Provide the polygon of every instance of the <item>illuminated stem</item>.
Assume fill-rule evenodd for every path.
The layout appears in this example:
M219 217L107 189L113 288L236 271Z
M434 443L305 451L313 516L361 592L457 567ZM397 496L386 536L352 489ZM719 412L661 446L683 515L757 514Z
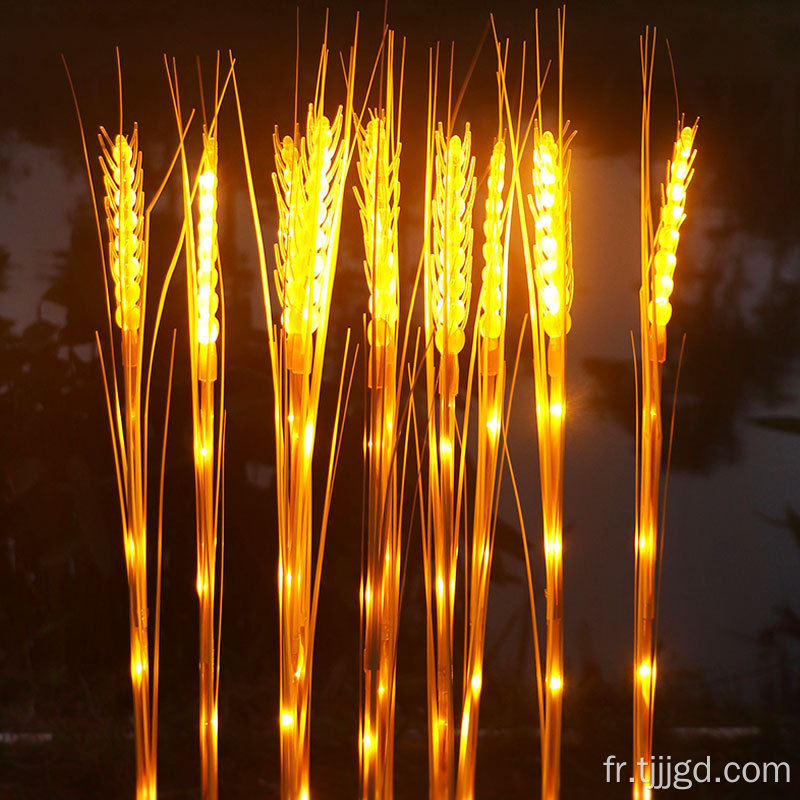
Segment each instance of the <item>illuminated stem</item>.
M142 469L142 434L140 416L141 372L137 363L125 367L123 372L126 458L125 481L126 485L127 543L131 655L131 673L133 697L136 752L136 770L137 800L148 800L155 797L155 771L151 763L149 649L147 582L147 542ZM130 332L123 332L123 349L134 346Z
M543 411L548 420L545 428L548 441L545 454L548 492L543 497L543 520L547 602L546 674L544 750L542 794L544 798L558 798L560 786L561 725L563 688L563 569L562 565L564 437L563 419L565 404L564 371L564 336L550 340L548 350L548 368L550 372L549 406Z
M478 386L479 407L478 416L477 470L471 550L469 554L470 587L468 608L469 634L466 646L466 682L464 689L456 798L460 800L470 800L474 797L479 711L482 686L486 620L494 537L494 513L496 498L496 475L503 404L504 374L486 375L480 372Z
M643 89L640 159L640 216L641 248L640 330L642 384L637 514L635 532L635 615L633 681L633 800L648 800L651 795L651 758L653 750L653 710L657 677L657 644L655 631L658 615L658 579L664 531L659 523L661 464L663 438L661 406L662 365L666 357L666 328L673 312L669 299L673 290L680 228L685 219L686 190L693 176L693 165L696 153L693 147L697 126L679 128L667 170L666 186L662 188L662 201L658 225L654 233L650 186L650 108L655 40L648 31L640 41Z
M440 498L438 533L434 541L434 561L436 573L436 617L437 671L436 675L437 707L436 731L439 759L436 769L438 797L447 798L452 797L452 785L455 773L454 752L453 669L452 663L454 591L457 562L457 533L454 527L454 491L455 399L446 388L440 394L439 466ZM449 358L445 357L440 379L440 388L449 384L448 365Z
M272 173L279 213L278 241L275 247L275 286L282 308L280 327L273 326L270 292L253 184L243 128L241 134L261 269L275 404L276 476L279 548L280 700L281 797L285 800L309 800L310 712L314 638L325 537L338 445L332 444L319 544L312 573L312 464L331 299L337 259L344 185L350 158L356 40L346 75L348 100L331 121L323 113L328 54L327 43L323 43L314 101L308 107L305 137L295 128L294 137L274 138L276 172ZM338 430L341 406L337 403L334 439ZM235 77L233 83L242 127L240 102Z
M475 482L471 549L467 550L467 628L465 644L465 667L456 796L457 800L474 800L479 713L482 684L486 621L499 487L497 476L498 458L504 408L505 368L504 353L507 299L507 258L511 224L511 217L504 193L505 144L499 134L491 156L485 210L482 283L474 335L470 374L474 371L477 359L478 380L477 470Z
M216 800L218 793L218 680L219 642L221 597L217 597L217 576L218 528L220 520L219 493L222 464L222 441L221 420L224 407L224 358L218 363L218 343L220 324L216 314L222 314L223 302L218 254L217 225L218 148L213 121L210 130L203 131L203 154L194 190L190 186L185 152L182 145L180 150L184 207L184 225L187 271L187 302L192 390L192 416L196 522L196 589L198 597L198 660L199 710L198 731L201 773L201 788L203 800ZM197 194L198 220L196 230L193 222L192 203ZM175 110L178 129L182 130L179 101L175 96ZM217 402L221 412L217 416Z
M109 238L108 272L114 287L114 321L121 335L122 391L114 374L112 398L105 373L109 419L115 451L129 594L130 662L134 715L134 731L136 751L136 800L154 800L156 791L156 754L153 733L157 708L151 710L147 562L146 465L146 418L142 419L142 340L146 284L147 247L143 190L142 156L138 149L138 130L136 126L130 140L120 133L112 140L104 129L100 128L101 164L105 194L104 207Z
M396 645L398 624L400 561L400 543L397 521L397 480L395 463L395 432L397 423L396 382L393 364L387 364L385 355L373 354L373 359L382 358L385 380L382 386L373 385L371 396L371 421L368 440L369 494L366 578L362 597L365 633L364 664L364 708L361 734L362 798L388 798L392 797Z
M398 422L397 347L399 306L398 223L400 186L398 178L400 153L399 122L395 108L394 32L386 31L385 82L381 88L383 108L369 112L370 120L357 128L359 189L355 189L363 229L365 278L370 293L367 322L369 403L365 418L365 466L367 486L366 545L362 567L360 599L363 645L363 692L359 735L360 793L362 800L392 800L393 788L394 720L400 577L400 517L398 505L398 470L397 466ZM399 92L402 96L402 66Z
M196 466L198 527L197 586L199 601L199 647L200 715L199 727L203 797L213 800L217 797L217 748L218 724L216 690L217 641L215 605L216 601L216 559L217 547L215 501L216 489L214 462L215 442L213 382L205 381L200 384L200 417L199 436L196 442Z

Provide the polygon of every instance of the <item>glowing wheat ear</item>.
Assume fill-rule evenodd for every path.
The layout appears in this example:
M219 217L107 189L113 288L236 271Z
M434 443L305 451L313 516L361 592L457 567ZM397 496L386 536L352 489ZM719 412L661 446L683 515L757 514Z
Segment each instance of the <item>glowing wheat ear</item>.
M670 299L674 286L679 230L685 219L686 190L693 176L694 146L697 124L679 130L667 168L666 185L662 190L660 218L654 235L652 229L649 150L650 146L649 120L655 35L650 39L649 31L642 40L643 106L641 140L641 286L640 290L641 396L637 518L635 532L635 579L636 589L633 674L634 686L633 760L643 765L634 772L633 800L647 800L651 795L651 757L653 750L653 714L657 673L657 627L661 564L664 530L659 518L663 430L662 415L662 365L666 357L666 329L672 314Z
M400 185L398 178L400 157L399 124L395 111L394 58L394 35L389 30L386 40L386 75L384 108L371 112L367 124L357 128L359 190L355 190L363 232L365 275L370 294L368 308L367 343L369 403L365 413L364 456L367 486L366 543L360 589L363 653L363 696L359 733L360 793L363 800L391 800L393 792L394 723L401 564L400 509L404 463L398 464L399 422L398 335L399 297L398 232Z
M573 284L571 249L571 214L567 178L569 167L569 151L567 151L565 164L553 134L549 131L542 132L537 124L534 133L533 168L532 177L534 192L528 198L535 225L535 241L534 256L538 314L540 323L550 342L555 342L568 333L571 327L570 309L572 304ZM555 358L549 369L560 367Z
M109 239L109 264L114 283L115 306L114 317L116 324L123 332L123 362L125 366L132 366L138 363L141 327L143 323L142 306L142 287L144 242L143 237L144 209L142 156L138 149L138 129L135 125L130 141L119 133L112 142L105 130L101 128L100 141L103 155L100 161L102 167L105 191L105 208Z
M218 315L220 302L219 291L219 274L217 270L218 249L217 236L217 173L218 147L216 138L204 133L203 166L198 179L198 204L199 218L197 228L196 314L195 319L200 381L214 381L217 377L217 341L220 329Z
M467 122L463 141L456 135L445 138L441 124L436 133L436 177L433 207L434 221L434 255L437 277L433 286L433 311L436 348L446 361L447 383L440 388L440 392L451 396L458 393L458 356L465 344L465 328L470 299L473 232L471 222L475 191L474 160L471 156L471 131Z
M281 320L285 337L290 370L294 373L306 373L311 370L312 336L322 324L326 324L329 311L326 301L331 287L330 251L332 242L334 221L338 222L339 211L335 206L337 192L344 178L345 153L341 139L343 116L341 106L332 123L311 106L308 113L305 136L298 145L288 136L279 141L277 131L274 136L276 171L273 176L280 214L279 238L275 248L276 264L275 283L283 309Z
M130 141L120 133L112 140L102 127L99 138L102 152L100 160L105 191L104 205L109 238L108 267L114 288L114 320L121 333L122 397L116 377L113 382L113 395L109 393L108 378L106 385L110 424L117 462L129 594L131 671L136 749L137 800L152 800L156 793L155 723L158 703L154 692L151 715L151 667L148 620L147 521L145 474L146 433L142 405L142 346L146 284L147 250L143 188L142 156L138 149L138 131L135 126ZM151 666L157 670L157 648Z
M652 296L648 309L648 322L655 325L657 339L658 361L663 363L666 356L666 327L673 313L670 298L673 290L680 228L686 218L685 207L687 188L694 174L693 167L696 152L693 148L697 125L682 129L674 145L672 160L668 163L666 188L663 194L659 223L655 238L655 245L651 272L652 278L651 292Z

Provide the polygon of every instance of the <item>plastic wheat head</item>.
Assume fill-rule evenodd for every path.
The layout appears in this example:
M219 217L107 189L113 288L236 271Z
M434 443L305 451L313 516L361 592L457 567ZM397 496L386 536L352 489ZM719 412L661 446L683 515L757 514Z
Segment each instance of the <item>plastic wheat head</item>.
M294 373L309 372L311 364L313 334L322 326L327 327L334 263L331 247L339 208L336 203L345 173L344 144L342 137L343 112L340 106L333 122L311 103L308 111L305 136L299 139L286 136L281 140L276 129L274 137L276 171L272 174L279 210L278 242L275 247L276 264L275 283L282 309L281 324L286 339L288 367Z
M473 234L472 217L476 185L474 174L475 159L471 155L471 131L467 122L463 140L457 134L446 138L440 124L435 135L435 183L433 203L433 252L435 268L435 281L432 287L432 307L435 335L435 346L441 355L457 357L465 343L464 331L470 302ZM452 394L456 393L452 385L448 390Z
M693 127L684 127L680 132L674 145L672 159L668 162L666 187L662 192L662 202L659 222L655 239L650 277L651 283L649 288L651 296L648 305L648 322L656 327L658 343L658 360L664 362L666 352L666 327L672 315L670 299L674 286L674 275L677 262L677 249L680 237L679 230L686 217L685 208L687 188L694 174L693 166L696 154L694 143L697 127L696 122Z
M195 324L198 353L198 375L201 380L217 380L217 353L216 344L220 329L218 314L220 300L219 296L217 194L218 178L217 174L218 146L216 138L206 133L203 137L204 148L201 172L198 178L198 201L199 217L197 225L197 256Z
M568 184L570 152L568 147L559 143L550 131L542 131L538 123L534 130L533 171L533 192L528 198L535 225L534 276L537 293L537 311L541 326L551 340L565 335L571 328L570 308L572 303L573 285L571 234L571 202Z
M143 322L142 302L143 271L145 266L144 247L144 205L142 155L138 148L138 128L135 124L131 140L119 133L112 141L105 129L101 127L99 137L102 153L100 160L105 191L104 205L109 239L109 268L114 285L115 305L114 320L123 333L123 362L126 366L135 365L139 349L138 344Z
M367 283L370 292L368 338L369 346L381 348L386 357L391 357L396 347L399 296L398 291L399 276L398 271L397 226L399 207L400 184L398 178L400 149L394 147L385 120L382 116L373 115L365 127L358 130L358 162L357 167L362 193L356 192L363 232L366 258L364 264Z
M496 374L502 351L506 319L506 294L503 239L504 219L504 201L505 143L500 139L494 145L489 169L487 198L485 202L485 219L483 228L485 239L482 252L484 261L478 316L478 322L481 348L478 365L489 374Z

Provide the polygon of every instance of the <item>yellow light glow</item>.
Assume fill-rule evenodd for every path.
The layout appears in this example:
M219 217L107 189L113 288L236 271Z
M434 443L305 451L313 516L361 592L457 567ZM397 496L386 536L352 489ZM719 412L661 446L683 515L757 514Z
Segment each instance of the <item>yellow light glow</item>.
M305 431L304 442L305 451L307 455L310 454L313 449L314 437L314 425L310 420L306 425Z
M198 178L198 200L199 218L197 230L196 313L195 326L197 341L200 345L209 346L215 343L219 335L219 323L215 316L219 306L219 296L216 289L219 279L216 267L217 245L217 200L216 196L217 140L204 133L204 161L206 169ZM216 376L213 368L206 361L200 376L201 380L214 380Z
M496 411L492 416L487 419L486 423L486 427L492 438L496 438L499 430L499 420Z
M294 722L294 716L289 712L284 711L281 715L280 720L282 728L288 728L292 726Z
M553 417L559 418L563 416L563 405L559 402L555 402L550 405L550 412Z
M549 679L548 683L551 692L556 693L560 692L562 690L563 686L562 678L557 674L552 674Z
M638 671L639 675L641 679L648 679L651 675L651 668L650 663L645 661L640 664Z
M687 127L682 130L673 148L673 157L667 169L667 184L664 194L652 265L654 293L653 302L648 310L650 321L662 330L666 328L672 314L671 305L668 301L674 287L673 277L676 261L675 254L680 237L679 230L685 218L684 208L688 186L692 177L691 167L696 153L692 148L696 129ZM659 361L663 361L665 356L665 346L661 344L659 354Z
M556 537L547 539L545 545L545 552L547 556L555 558L560 557L562 550L562 542L560 538Z
M482 685L482 678L481 673L477 672L473 674L471 681L471 687L474 693L479 693Z

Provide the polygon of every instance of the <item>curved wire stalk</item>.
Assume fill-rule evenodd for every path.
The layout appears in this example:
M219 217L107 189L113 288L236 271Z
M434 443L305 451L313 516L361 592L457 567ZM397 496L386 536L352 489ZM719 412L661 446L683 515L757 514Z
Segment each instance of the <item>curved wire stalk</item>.
M365 418L365 466L367 477L366 549L362 569L360 594L364 677L359 736L360 792L363 800L391 800L393 793L394 723L401 570L401 538L397 456L400 438L399 391L402 380L402 359L398 365L399 285L398 226L399 210L400 112L402 92L402 61L399 88L394 87L394 32L386 31L385 74L383 109L371 112L366 126L357 125L358 160L357 164L361 193L354 187L362 224L365 252L364 270L370 294L367 330L369 405Z
M643 89L640 188L641 271L640 306L641 369L641 408L637 482L638 490L634 545L635 559L635 601L633 723L634 800L647 800L652 795L650 759L653 751L653 715L657 670L655 626L658 614L658 584L663 546L663 522L659 525L659 511L663 430L661 403L662 385L662 365L666 357L666 330L672 311L669 299L673 290L679 229L685 219L686 189L693 176L693 165L696 152L693 147L697 126L683 127L680 121L672 156L667 166L666 188L662 187L661 207L658 224L654 233L650 183L650 108L656 36L647 31L640 41Z
M327 522L341 436L340 423L349 395L349 382L343 408L342 397L346 370L343 365L330 454L321 530L315 565L312 560L312 464L332 289L336 267L345 180L352 152L351 136L357 26L346 75L347 93L344 109L340 106L332 122L323 113L328 56L327 33L322 47L314 101L309 105L303 137L296 124L293 136L274 136L276 170L272 177L280 212L274 281L281 308L280 327L274 324L264 249L235 73L233 78L262 282L275 403L276 460L279 549L280 681L281 797L285 800L309 800L310 710L314 638ZM344 357L347 361L349 332Z

